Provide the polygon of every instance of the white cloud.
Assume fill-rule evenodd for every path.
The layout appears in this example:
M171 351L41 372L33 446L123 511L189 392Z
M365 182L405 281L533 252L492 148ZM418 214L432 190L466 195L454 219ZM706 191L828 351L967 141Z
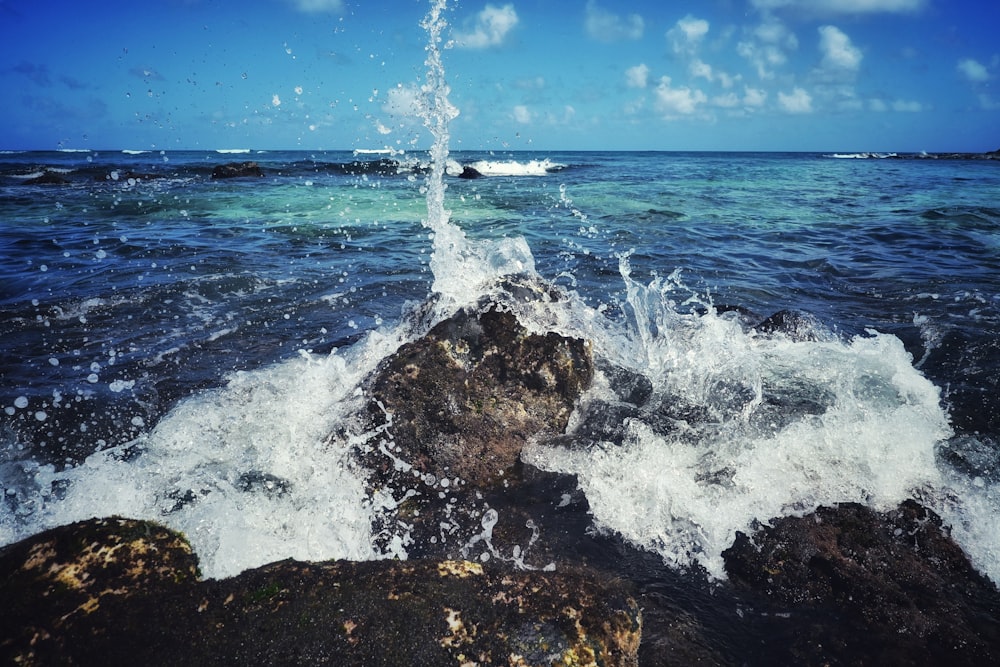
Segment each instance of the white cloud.
M595 0L589 0L586 6L585 15L585 27L588 34L594 39L604 42L613 42L625 40L639 40L644 34L644 20L641 15L632 13L625 18L598 7Z
M789 113L809 113L813 111L812 106L812 99L808 92L801 88L797 87L789 94L778 92L778 99L780 107L785 111Z
M648 84L648 79L650 70L648 66L644 64L640 64L629 68L625 71L626 85L632 88L645 88Z
M343 4L342 0L291 0L292 4L300 11L308 13L320 13L327 12L338 13L343 10Z
M883 13L911 13L920 11L928 4L928 0L751 0L751 4L756 8L762 10L779 10L786 9L800 11L807 14L840 15Z
M897 100L892 103L892 109L897 112L914 113L921 112L923 109L922 103L915 101Z
M509 3L499 7L489 4L476 15L475 23L471 31L455 31L455 44L460 47L475 49L482 49L502 44L508 33L520 22L513 5Z
M532 119L532 114L526 105L516 105L513 109L513 117L516 122L522 124L529 124Z
M743 101L744 107L755 108L761 107L765 104L767 96L767 92L761 89L746 87Z
M709 81L713 81L713 71L712 66L704 62L699 59L695 59L691 64L689 69L692 76L696 78L699 77L704 78Z
M821 66L828 71L854 72L859 68L863 56L861 51L853 45L849 37L837 27L830 25L825 25L818 28L820 39L819 45L822 55L822 61Z
M958 71L969 81L975 83L980 83L989 80L990 74L987 68L976 60L969 58L960 61L957 66Z
M421 105L421 91L414 85L403 86L401 83L395 87L390 89L387 94L385 103L383 105L383 111L395 117L408 118L414 118L419 117Z
M737 52L756 68L759 78L764 79L774 78L776 68L786 63L788 59L786 52L796 50L798 46L798 38L780 20L770 17L748 32L748 39L737 43Z
M887 111L888 107L886 103L882 100L878 98L874 98L869 101L869 107L872 111L881 113Z
M709 31L710 26L709 22L703 19L698 19L689 14L685 17L677 21L676 25L667 32L667 38L671 43L675 52L679 54L688 53L694 53L701 41Z
M730 92L724 95L720 95L712 98L711 103L715 106L726 108L734 108L740 105L739 97L735 93Z
M985 94L980 94L978 97L982 110L993 111L1000 110L1000 101L996 100L989 95Z
M655 107L659 112L668 117L679 115L690 115L696 112L699 105L704 104L707 100L706 94L699 90L693 90L689 87L675 88L671 85L671 79L667 76L662 76L655 90Z

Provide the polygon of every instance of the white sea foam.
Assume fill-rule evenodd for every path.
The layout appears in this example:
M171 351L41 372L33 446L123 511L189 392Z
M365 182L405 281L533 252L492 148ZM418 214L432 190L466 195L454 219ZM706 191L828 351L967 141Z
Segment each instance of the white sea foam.
M247 154L251 152L251 149L216 149L215 153L216 152L222 154Z
M329 440L330 433L357 410L359 380L401 343L392 332L374 332L346 354L318 357L307 354L263 370L232 375L225 387L191 397L172 410L151 432L128 445L96 453L79 466L60 472L45 467L30 472L31 481L14 490L20 497L22 520L8 514L0 518L0 543L8 543L43 529L95 516L121 515L158 521L185 533L200 558L202 570L208 577L223 577L282 558L367 560L380 557L371 544L372 509L360 476L346 461L346 446ZM58 500L50 492L57 486L66 490ZM137 449L142 453L130 458L125 452ZM8 482L15 476L5 471Z
M484 176L542 176L564 169L566 165L554 162L547 158L542 160L532 160L525 162L520 162L513 160L482 160L474 162L468 165Z
M525 460L544 469L576 474L599 527L617 532L636 545L659 553L666 562L679 566L701 565L714 577L725 578L721 552L731 545L737 531L750 532L755 521L810 511L819 505L853 501L884 510L916 494L936 507L941 506L943 479L935 461L935 447L951 434L946 415L939 406L939 391L912 367L910 358L897 338L872 332L843 342L835 339L796 341L780 336L769 338L744 332L739 323L710 313L699 316L678 313L669 297L672 284L659 278L646 287L630 281L629 307L636 313L629 331L594 336L595 352L648 375L663 407L627 420L623 443L606 443L588 451L536 445L525 451ZM675 417L663 421L671 406L681 406Z
M883 153L864 152L860 153L836 153L824 156L827 157L841 159L881 159L897 157L899 156L895 153Z
M151 152L148 150L139 150L126 149L122 150L122 154L133 155L138 155L145 154Z

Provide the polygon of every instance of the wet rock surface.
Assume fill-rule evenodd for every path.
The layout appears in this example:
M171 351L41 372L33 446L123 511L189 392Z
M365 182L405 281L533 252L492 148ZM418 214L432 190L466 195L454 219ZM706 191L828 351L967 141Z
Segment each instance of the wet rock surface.
M221 581L197 581L193 556L182 537L152 523L115 519L82 522L48 531L0 552L0 590L6 602L0 609L0 656L6 664L248 664L425 665L480 664L526 665L571 664L635 665L641 630L641 614L626 582L584 568L566 568L557 573L518 573L464 561L278 562Z
M729 581L711 582L702 571L671 569L654 553L637 550L617 536L593 531L590 507L574 476L541 471L520 460L522 447L534 441L581 450L620 442L623 421L640 411L669 422L708 419L680 402L658 397L645 377L592 358L586 341L527 331L501 299L458 313L385 360L366 383L360 422L336 435L357 441L355 463L364 468L380 517L374 527L376 546L406 551L407 561L274 563L219 582L200 580L195 556L183 537L152 523L119 519L94 520L56 529L0 550L0 660L37 664L75 662L110 664L229 664L780 665L990 665L1000 659L1000 595L993 584L976 572L934 513L911 500L882 514L853 503L775 520L738 539L724 555ZM783 314L769 319L743 318L762 335L803 336L811 331L808 318ZM285 493L285 481L253 470L238 480L248 492ZM602 373L614 395L580 402L596 373ZM539 291L514 285L509 292L520 298Z
M433 327L424 337L403 346L382 365L370 382L367 431L377 434L357 450L358 459L369 473L369 485L382 496L387 508L375 529L377 545L389 549L393 540L401 542L410 557L494 559L521 568L550 568L560 551L579 537L565 526L588 523L586 503L573 477L542 472L520 461L521 450L532 440L553 438L565 430L580 394L589 386L595 370L587 343L553 333L529 333L501 303L488 303L475 310L463 310Z
M797 618L797 630L788 647L790 657L799 664L994 664L1000 657L1000 624L997 620L1000 600L996 587L973 568L963 552L949 537L937 515L911 500L884 514L853 503L824 508L800 518L788 517L774 520L772 526L761 528L752 538L740 533L732 548L723 553L731 583L738 589L755 591L784 606L790 621Z

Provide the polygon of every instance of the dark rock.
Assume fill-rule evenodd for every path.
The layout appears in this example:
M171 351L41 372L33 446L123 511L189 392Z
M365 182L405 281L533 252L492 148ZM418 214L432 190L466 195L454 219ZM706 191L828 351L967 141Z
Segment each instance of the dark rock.
M264 175L259 165L253 161L238 163L229 163L216 166L213 170L211 178L216 179L247 177L263 177Z
M750 537L741 533L724 556L729 577L736 587L760 592L788 607L788 615L808 618L809 613L822 620L801 624L791 651L801 664L995 664L1000 658L1000 624L996 623L1000 600L996 587L973 568L964 554L945 531L937 515L913 501L906 501L896 510L882 514L854 503L820 509L808 516L779 518Z
M534 440L556 437L564 432L580 395L590 384L594 370L588 344L553 333L529 333L498 299L458 313L434 326L424 337L403 346L386 360L367 383L368 415L355 434L363 443L355 448L358 462L369 471L369 485L386 509L376 517L375 545L391 551L401 544L410 558L482 558L524 569L550 567L563 546L575 545L589 526L586 504L560 505L578 491L575 478L537 470L519 460L523 447ZM514 302L554 297L539 286L509 280L500 290Z
M555 333L529 334L512 313L491 307L480 313L462 311L434 327L426 336L397 350L383 365L371 385L371 414L384 430L396 455L424 475L432 475L438 479L459 477L464 483L480 488L497 484L519 459L521 450L529 439L546 434L559 434L564 430L580 393L589 386L594 372L589 346L583 340L566 338ZM388 471L392 461L380 456L365 458L377 470Z
M782 334L796 341L814 341L819 340L822 325L813 315L804 312L786 309L777 312L755 325L752 329L759 333L771 335Z
M512 573L465 561L278 562L221 581L197 581L191 552L180 536L147 522L114 519L83 522L49 531L0 551L0 628L0 658L7 664L260 664L317 665L575 664L636 665L641 629L641 614L627 584L584 568L567 568L557 573Z
M50 170L46 170L41 175L24 181L23 183L27 185L41 185L56 184L54 185L68 184L70 181L61 175Z
M466 165L458 176L458 178L465 179L475 179L479 178L483 176L481 172L470 166Z
M121 608L122 601L137 595L151 597L164 595L175 589L190 586L199 576L197 561L188 543L178 534L152 523L111 518L86 521L50 530L18 543L0 549L0 621L0 661L6 663L49 664L66 663L74 648L79 627Z

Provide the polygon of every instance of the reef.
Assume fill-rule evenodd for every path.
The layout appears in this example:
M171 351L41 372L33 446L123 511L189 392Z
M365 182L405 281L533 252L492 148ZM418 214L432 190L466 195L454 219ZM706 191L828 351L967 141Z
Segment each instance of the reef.
M251 177L262 177L265 175L257 162L250 161L239 163L228 163L214 167L211 176L212 179L221 179Z
M123 664L440 665L635 665L641 633L641 614L626 582L582 568L563 568L559 572L524 573L463 561L278 562L223 580L199 580L195 558L183 537L154 523L113 518L84 521L48 531L0 551L0 590L6 603L0 608L0 658L6 664Z

